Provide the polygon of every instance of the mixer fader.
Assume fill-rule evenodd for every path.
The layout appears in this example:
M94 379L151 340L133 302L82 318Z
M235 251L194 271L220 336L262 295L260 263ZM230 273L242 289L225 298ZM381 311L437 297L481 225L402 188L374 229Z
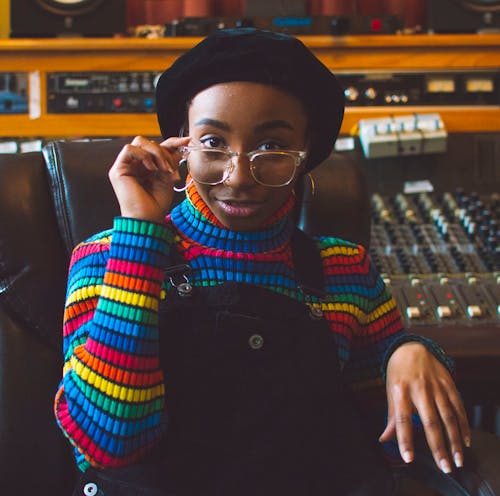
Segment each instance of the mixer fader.
M441 194L431 193L384 195L376 194L372 195L372 208L373 216L370 255L395 297L408 327L430 325L446 326L457 324L471 326L486 324L500 324L500 194L481 195L458 190Z

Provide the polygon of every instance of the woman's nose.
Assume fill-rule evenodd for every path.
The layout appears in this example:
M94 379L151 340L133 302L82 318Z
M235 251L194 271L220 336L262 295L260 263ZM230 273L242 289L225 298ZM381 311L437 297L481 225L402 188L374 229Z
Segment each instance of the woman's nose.
M231 168L230 173L228 177L225 182L232 186L239 187L251 185L255 185L255 181L253 177L250 169L251 165L248 156L244 153L240 153L232 156L231 161Z

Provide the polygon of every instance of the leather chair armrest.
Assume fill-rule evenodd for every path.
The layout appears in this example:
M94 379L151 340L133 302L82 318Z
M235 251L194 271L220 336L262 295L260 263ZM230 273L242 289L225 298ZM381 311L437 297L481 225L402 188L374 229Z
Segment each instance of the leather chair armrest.
M0 495L15 494L19 496L29 496L40 494L59 496L71 494L76 473L70 446L57 427L53 411L53 399L62 371L61 354L49 348L35 335L27 331L25 327L0 307L0 441Z

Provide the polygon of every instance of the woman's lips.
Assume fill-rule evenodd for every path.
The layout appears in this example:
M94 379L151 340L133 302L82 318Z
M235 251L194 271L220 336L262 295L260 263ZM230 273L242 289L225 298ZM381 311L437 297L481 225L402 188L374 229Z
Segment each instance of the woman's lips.
M245 217L253 215L260 209L261 203L249 201L231 200L224 200L220 199L218 202L221 208L227 215L234 216Z

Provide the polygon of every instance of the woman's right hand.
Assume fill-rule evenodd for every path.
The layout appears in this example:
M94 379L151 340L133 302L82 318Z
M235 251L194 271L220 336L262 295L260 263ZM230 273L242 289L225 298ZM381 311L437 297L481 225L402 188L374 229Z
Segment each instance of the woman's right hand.
M174 194L173 186L180 178L178 171L178 164L181 157L178 148L188 144L191 137L172 137L159 144L139 135L129 144L125 145L117 157L110 170L108 175L119 203L122 216L162 223L165 216L170 210Z

